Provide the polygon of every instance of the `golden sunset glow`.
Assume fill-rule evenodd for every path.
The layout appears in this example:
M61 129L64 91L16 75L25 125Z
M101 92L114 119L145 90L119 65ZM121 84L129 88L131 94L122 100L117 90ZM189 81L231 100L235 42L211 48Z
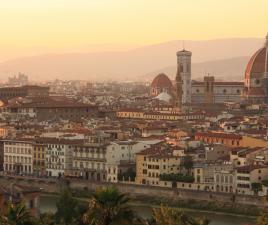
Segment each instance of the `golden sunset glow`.
M18 49L22 49L45 48L50 50L83 48L83 46L92 45L115 44L130 46L151 44L178 39L186 39L199 40L232 37L264 37L267 31L268 17L268 0L262 0L183 0L71 0L10 0L1 2L0 14L1 28L0 46L4 52L15 54Z

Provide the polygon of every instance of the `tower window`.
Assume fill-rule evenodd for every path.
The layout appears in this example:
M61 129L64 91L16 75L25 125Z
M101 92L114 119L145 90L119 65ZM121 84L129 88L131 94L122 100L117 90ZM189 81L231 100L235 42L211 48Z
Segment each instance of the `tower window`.
M199 89L196 89L196 92L199 93Z
M190 72L190 66L191 65L187 64L187 72Z
M237 90L237 94L240 94L240 90L238 88Z
M180 72L183 72L183 64L180 64Z
M256 79L255 82L255 84L258 84L256 85L260 84L260 80L258 79Z
M224 88L223 93L226 94L227 92L226 88L225 90Z

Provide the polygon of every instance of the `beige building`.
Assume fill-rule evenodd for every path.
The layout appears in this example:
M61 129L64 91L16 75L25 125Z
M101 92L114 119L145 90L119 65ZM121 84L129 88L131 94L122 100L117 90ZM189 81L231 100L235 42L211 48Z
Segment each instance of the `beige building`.
M127 165L132 166L131 164L135 164L136 160L136 154L147 148L148 148L152 145L159 143L161 141L153 140L151 141L120 141L112 142L107 146L106 151L106 165L107 181L112 182L118 182L118 177L120 173L122 170L120 172L120 168L122 168L122 163L126 167Z
M237 167L236 170L235 181L236 179L236 193L243 194L247 194L251 195L255 193L254 192L252 189L252 184L255 183L260 183L264 180L268 180L268 169L267 165L248 165L250 166Z
M235 171L231 169L227 170L221 170L217 169L219 170L215 170L214 175L214 189L216 192L220 192L231 193L235 192L236 188L235 185Z
M46 157L47 145L43 144L34 144L33 151L33 171L34 175L39 176L45 176L46 174Z
M46 166L46 172L47 176L52 177L60 177L65 175L71 173L72 169L72 160L73 146L79 143L81 143L81 140L73 140L54 138L40 138L35 141L39 144L42 144L46 145L46 150L45 154L46 160L45 164Z
M249 136L243 136L242 139L242 146L245 147L252 147L250 148L257 147L264 147L268 148L268 140L264 139L264 138Z
M215 161L219 159L220 158L224 157L229 156L230 152L230 148L222 144L216 143L215 144L207 145L205 147L205 159L208 161Z
M105 158L106 152L106 148L107 144L99 143L89 143L85 144L75 145L72 154L72 174L76 176L82 177L82 178L87 180L106 181L106 177L105 164L106 160Z
M135 182L138 184L143 184L155 186L167 186L169 182L165 182L160 180L160 175L167 174L176 174L181 173L181 159L183 158L176 154L176 150L172 150L156 148L150 148L144 150L137 154L136 159L136 178Z

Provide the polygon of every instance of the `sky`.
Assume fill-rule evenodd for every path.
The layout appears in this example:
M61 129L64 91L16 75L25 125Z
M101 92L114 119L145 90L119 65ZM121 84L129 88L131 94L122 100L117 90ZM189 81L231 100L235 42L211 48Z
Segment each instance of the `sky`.
M268 0L262 0L139 0L7 0L0 0L0 61L27 55L54 52L58 53L69 52L97 51L110 50L120 50L174 40L203 40L234 37L264 37L268 31Z

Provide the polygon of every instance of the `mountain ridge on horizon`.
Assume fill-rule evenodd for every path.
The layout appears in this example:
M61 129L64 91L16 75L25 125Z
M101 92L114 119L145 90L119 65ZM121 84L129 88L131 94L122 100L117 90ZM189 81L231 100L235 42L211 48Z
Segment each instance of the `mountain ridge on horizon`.
M124 80L128 79L132 80L143 79L145 75L171 65L176 65L176 53L182 40L174 40L172 41L135 48L130 50L84 53L44 53L46 54L18 58L0 63L0 77L7 77L22 72L28 74L33 80L43 80L48 78L53 79L57 78L62 79L72 79L72 78L88 80ZM225 65L226 69L225 74L242 73L241 68L245 63L245 58L251 55L262 46L263 39L259 38L234 38L230 39L215 39L207 41L187 41L186 48L193 52L192 60L193 64L200 63L199 67L205 66L213 66L213 63ZM236 60L237 66L233 65L229 68L228 64L232 62L231 58L238 58L240 57L244 58L243 60ZM210 71L210 68L203 68L204 71ZM219 74L215 65L215 74ZM227 62L222 63L227 58ZM222 66L218 66L222 71ZM195 76L194 70L193 68L193 75Z

